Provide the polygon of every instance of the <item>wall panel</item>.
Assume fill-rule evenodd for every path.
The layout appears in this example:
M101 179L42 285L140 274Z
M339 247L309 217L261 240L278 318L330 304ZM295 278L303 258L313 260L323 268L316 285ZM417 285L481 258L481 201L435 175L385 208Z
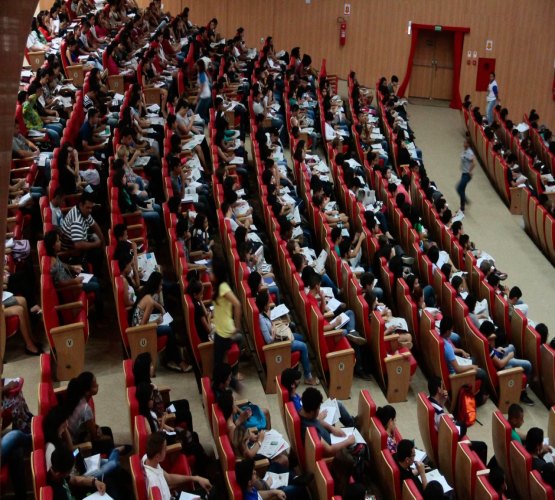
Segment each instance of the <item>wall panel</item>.
M319 65L322 57L327 57L328 71L346 77L350 69L356 70L361 82L372 84L379 76L396 74L402 79L405 72L411 37L407 35L407 22L470 27L470 33L465 37L461 75L461 95L470 94L475 104L485 107L485 93L475 93L476 66L467 64L466 51L477 51L479 57L494 57L502 104L508 106L515 121L532 107L537 108L543 120L555 127L555 102L552 97L555 51L555 3L551 0L532 0L525 2L518 0L418 0L404 1L378 0L349 0L352 14L347 17L347 44L343 47L339 47L337 18L343 15L344 0L313 0L307 5L304 0L165 0L165 6L175 13L187 4L191 9L191 19L198 24L204 24L215 15L220 21L220 30L224 36L232 36L239 25L245 27L247 43L259 47L260 39L271 33L274 37L276 49L290 49L297 45L312 56L315 66ZM493 51L485 51L486 40L493 40Z

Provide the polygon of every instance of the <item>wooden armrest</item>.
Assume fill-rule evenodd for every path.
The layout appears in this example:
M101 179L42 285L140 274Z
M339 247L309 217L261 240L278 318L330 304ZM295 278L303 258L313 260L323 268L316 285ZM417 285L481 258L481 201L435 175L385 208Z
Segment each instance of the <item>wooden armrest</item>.
M49 333L53 336L57 334L62 334L68 332L70 332L77 329L84 331L85 325L83 322L77 322L72 324L51 328Z
M283 349L284 347L291 348L291 341L289 340L285 340L287 341L282 341L274 342L270 344L263 346L263 351L266 352L270 352L270 351Z
M126 331L127 334L131 333L140 332L146 332L155 331L157 325L154 323L148 323L144 325L139 325L127 328Z
M63 393L67 390L67 386L65 386L61 387L53 388L53 390L55 394L59 394Z
M123 218L134 217L141 216L142 218L142 212L139 210L136 211L131 213L123 213L121 214Z
M268 468L270 464L269 460L266 457L265 459L261 459L254 462L254 466L256 470L258 470L264 468Z
M477 477L478 476L481 476L488 475L490 471L490 469L484 469L476 472Z
M524 371L522 367L514 367L512 368L504 369L497 372L499 378L500 377L504 377L502 378L510 377L515 375L520 374Z
M83 303L79 301L75 301L75 302L66 303L64 304L58 305L54 307L56 311L68 310L73 309L80 309L83 307Z
M390 355L385 357L385 363L402 360L407 360L407 362L409 357L410 359L411 354L409 353L397 353L399 354Z
M332 360L335 358L343 358L346 354L354 356L354 350L352 347L347 349L336 351L326 354L326 359L327 357L328 361Z
M74 446L76 448L80 448L78 449L82 452L87 452L92 450L92 442L88 441L80 443L79 443Z
M180 453L182 449L182 447L181 443L175 443L171 445L167 445L166 449L166 453L169 454Z
M194 252L190 252L189 255L190 258L199 257L203 257L201 256L205 253L202 251L192 251Z
M131 225L127 225L127 229L128 231L133 230L141 230L143 229L143 225L141 224L133 224Z
M340 335L343 335L343 331L345 330L339 329L335 329L328 331L324 331L324 337L332 337Z

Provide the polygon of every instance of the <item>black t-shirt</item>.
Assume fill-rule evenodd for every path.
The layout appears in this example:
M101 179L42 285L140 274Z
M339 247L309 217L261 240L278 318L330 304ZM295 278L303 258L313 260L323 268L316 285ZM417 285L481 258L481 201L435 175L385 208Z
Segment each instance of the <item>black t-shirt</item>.
M404 468L397 463L400 473L400 479L401 487L402 489L403 481L407 479L412 479L414 482L419 491L420 491L423 495L424 491L420 478L414 475L410 469L408 470Z
M208 342L208 332L205 328L201 320L204 315L204 311L200 302L196 300L194 302L194 318L196 330L199 337L202 342Z

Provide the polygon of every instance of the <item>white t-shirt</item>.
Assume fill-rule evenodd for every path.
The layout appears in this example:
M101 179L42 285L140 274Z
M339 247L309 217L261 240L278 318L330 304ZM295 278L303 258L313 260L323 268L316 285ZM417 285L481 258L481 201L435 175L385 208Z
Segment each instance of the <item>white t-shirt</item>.
M141 462L144 468L146 475L147 484L147 488L158 487L159 491L160 491L162 500L171 500L171 493L168 485L165 479L164 475L164 471L159 464L156 468L155 468L146 464L147 457L146 454L142 457Z
M335 130L332 125L326 122L325 123L325 137L326 141L333 141L337 135Z
M253 110L255 114L256 115L263 114L264 112L264 108L262 104L262 103L254 101L253 104Z
M497 100L497 94L498 86L496 80L494 80L489 83L488 87L488 91L487 100L488 102Z

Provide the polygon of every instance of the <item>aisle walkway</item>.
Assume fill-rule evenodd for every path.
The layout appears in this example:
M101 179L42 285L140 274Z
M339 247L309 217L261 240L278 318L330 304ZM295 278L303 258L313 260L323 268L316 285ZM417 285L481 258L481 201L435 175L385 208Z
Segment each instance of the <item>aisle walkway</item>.
M524 231L522 217L511 214L489 181L481 166L477 164L473 178L467 188L467 194L472 202L467 208L463 223L465 231L475 243L477 248L483 249L496 258L497 267L510 275L506 283L510 286L518 285L523 291L523 300L530 305L529 317L538 322L545 322L550 329L552 336L555 331L555 322L552 317L555 294L555 269L544 256ZM430 178L436 181L439 188L444 194L454 213L459 207L455 186L460 176L459 169L459 160L463 145L465 128L459 111L427 106L410 106L409 111L411 125L416 135L416 142L423 151L423 157Z

